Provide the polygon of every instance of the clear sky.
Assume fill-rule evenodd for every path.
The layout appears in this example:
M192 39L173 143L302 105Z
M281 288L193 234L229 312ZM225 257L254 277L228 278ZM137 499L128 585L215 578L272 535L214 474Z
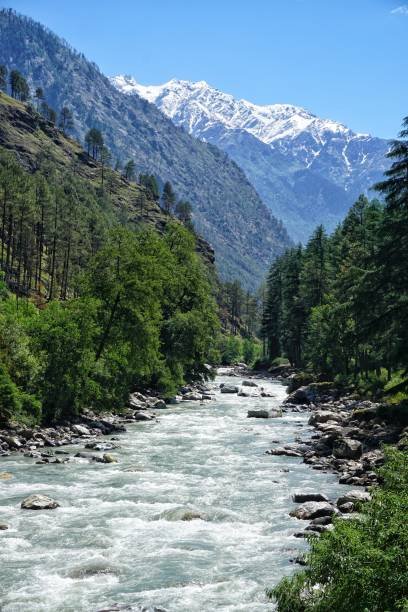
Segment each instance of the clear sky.
M384 137L394 137L399 130L402 117L408 114L408 3L400 0L30 0L10 0L1 4L30 16L46 25L99 65L106 75L131 74L142 84L158 84L174 78L204 80L224 91L259 104L276 103L290 103L303 106L320 116L340 121L357 131L370 133Z

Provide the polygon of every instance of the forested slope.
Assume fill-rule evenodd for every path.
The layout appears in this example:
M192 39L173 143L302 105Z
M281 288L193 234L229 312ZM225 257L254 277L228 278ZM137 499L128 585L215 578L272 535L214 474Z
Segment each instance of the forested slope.
M58 113L64 105L72 109L74 116L73 133L82 143L88 128L96 127L103 132L105 141L114 155L123 163L130 158L134 160L138 172L154 173L162 183L171 180L179 198L188 199L193 205L194 221L198 231L214 246L221 275L225 278L240 278L247 287L255 287L262 278L264 269L290 243L286 231L267 209L241 169L224 153L215 147L198 141L182 129L178 128L153 105L136 96L129 97L117 90L95 65L41 25L4 9L0 14L0 62L23 73L32 88L41 87L49 103Z
M66 137L32 108L2 93L0 101L0 424L14 418L29 424L70 420L86 408L94 410L117 410L123 407L132 388L149 386L167 394L175 392L178 386L207 372L205 364L214 360L218 326L218 313L214 297L212 253L206 244L180 222L162 211L144 187L130 183L118 173L91 159L76 142Z

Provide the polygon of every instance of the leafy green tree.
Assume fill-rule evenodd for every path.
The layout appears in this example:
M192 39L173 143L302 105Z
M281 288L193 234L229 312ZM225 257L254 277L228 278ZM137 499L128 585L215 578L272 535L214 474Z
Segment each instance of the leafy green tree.
M91 405L98 395L99 389L93 379L95 364L95 340L99 331L97 323L98 301L91 298L81 298L63 304L55 301L51 302L34 324L32 330L32 341L36 351L43 355L44 362L39 384L43 407L43 415L46 422L54 422L72 418L84 408Z
M281 291L282 299L281 322L281 331L280 340L283 351L293 366L298 367L302 366L304 332L306 324L306 314L304 304L300 292L300 280L302 261L302 249L299 247L288 251L282 261L282 284Z
M271 266L267 280L267 287L262 319L262 325L261 334L262 338L266 340L267 352L267 356L271 361L282 354L281 342L282 290L282 272L281 268L282 264L282 260L278 259Z
M104 140L102 134L100 130L96 128L91 128L85 136L85 142L87 149L87 153L92 156L93 159L97 160L104 145Z
M11 96L21 101L26 101L29 97L29 88L27 82L20 72L16 70L12 70L9 76L9 80L11 92Z
M335 520L335 530L310 539L311 552L307 555L307 565L306 569L282 580L269 594L276 599L278 612L322 612L333 610L344 612L351 610L376 612L406 610L408 603L407 585L408 565L408 531L406 523L406 510L408 503L408 453L389 449L386 455L386 464L381 470L383 485L372 490L372 501L360 506L361 519L346 521L341 519Z

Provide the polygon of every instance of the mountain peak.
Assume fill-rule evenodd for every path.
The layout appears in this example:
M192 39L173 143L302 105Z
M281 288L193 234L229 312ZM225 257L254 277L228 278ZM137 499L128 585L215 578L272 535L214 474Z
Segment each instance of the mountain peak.
M116 76L111 79L112 83L125 94L137 94L155 104L176 123L184 125L194 136L203 137L197 131L205 120L207 128L209 120L213 125L219 123L229 129L245 130L264 143L269 144L279 140L296 138L303 132L309 132L320 145L325 142L328 134L341 134L349 139L355 136L368 136L361 134L356 134L343 124L327 119L322 119L302 107L282 103L263 105L258 105L244 99L238 99L211 86L205 81L189 81L174 78L164 84L145 86L140 84L132 77Z

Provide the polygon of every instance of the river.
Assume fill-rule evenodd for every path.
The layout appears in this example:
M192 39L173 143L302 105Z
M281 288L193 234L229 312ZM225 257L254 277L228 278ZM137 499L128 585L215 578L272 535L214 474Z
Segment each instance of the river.
M313 470L297 458L264 455L274 440L284 444L311 434L306 413L284 413L283 417L267 420L246 418L248 408L278 406L285 397L285 387L276 381L256 381L273 392L274 398L247 398L219 393L220 382L238 384L239 379L223 376L216 379L216 399L203 405L192 401L161 411L158 423L132 423L118 441L121 447L113 451L119 460L117 464L100 464L77 458L66 464L36 465L33 459L15 455L0 460L0 470L10 472L12 479L0 481L0 521L9 524L8 531L0 531L0 599L2 612L95 612L116 604L129 605L131 610L162 608L169 612L261 612L273 608L266 598L264 590L295 569L292 560L308 545L292 535L307 524L290 517L288 513L294 506L290 496L296 491L319 491L334 498L344 491L334 475ZM62 507L51 511L24 511L19 508L22 499L33 492L45 493L58 501ZM180 520L186 512L201 513L202 519ZM79 447L66 447L74 454Z

